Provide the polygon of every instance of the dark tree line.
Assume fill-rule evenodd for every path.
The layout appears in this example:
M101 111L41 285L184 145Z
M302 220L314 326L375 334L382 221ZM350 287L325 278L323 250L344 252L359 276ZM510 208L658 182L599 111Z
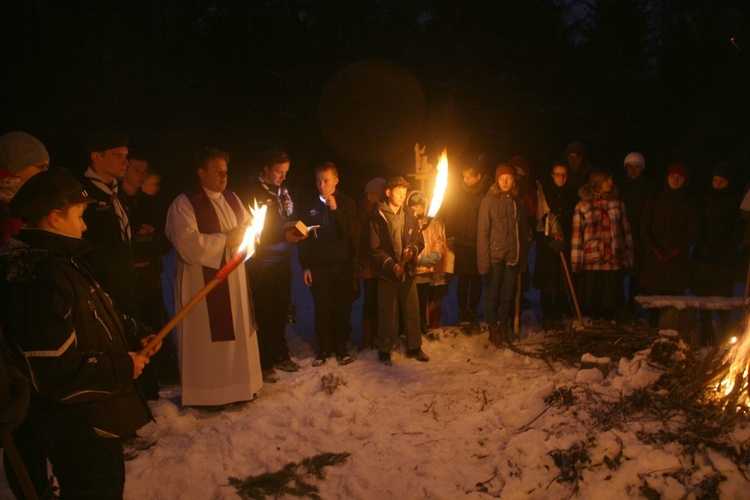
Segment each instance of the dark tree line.
M499 160L523 153L539 171L573 139L586 143L592 162L618 168L625 153L634 149L642 151L654 168L679 159L701 173L723 158L748 167L749 3L741 0L654 0L462 0L129 0L6 0L0 8L2 64L0 131L22 129L40 137L59 159L74 168L81 160L79 146L89 131L113 127L132 135L134 142L159 152L165 170L185 166L194 145L212 141L234 152L235 165L251 165L255 152L267 142L279 143L292 152L302 170L324 158L366 168L411 169L413 142L427 143L436 150L447 144L455 158L468 158L482 151Z

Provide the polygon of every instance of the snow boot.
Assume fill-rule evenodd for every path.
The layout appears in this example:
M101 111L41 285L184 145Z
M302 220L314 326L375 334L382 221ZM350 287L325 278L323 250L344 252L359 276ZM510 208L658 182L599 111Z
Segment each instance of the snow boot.
M459 327L462 333L466 335L471 335L471 326L468 314L468 310L462 308L459 312Z
M469 335L479 335L482 331L478 321L477 320L477 313L476 309L467 309L467 318L469 322Z
M492 344L497 347L501 347L505 343L505 339L503 334L502 327L498 324L489 324L489 339Z

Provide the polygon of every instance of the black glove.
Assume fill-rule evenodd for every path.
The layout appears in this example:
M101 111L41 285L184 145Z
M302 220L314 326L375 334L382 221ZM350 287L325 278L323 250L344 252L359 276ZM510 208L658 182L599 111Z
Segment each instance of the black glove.
M550 238L548 242L547 243L548 248L549 248L556 252L560 252L564 250L565 246L563 241L555 238Z

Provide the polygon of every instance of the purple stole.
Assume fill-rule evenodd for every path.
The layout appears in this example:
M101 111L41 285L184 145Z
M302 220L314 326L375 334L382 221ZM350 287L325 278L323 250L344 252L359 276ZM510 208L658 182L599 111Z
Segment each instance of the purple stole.
M235 335L228 280L224 280L217 285L213 291L206 296L207 308L209 319L211 338L213 342L226 341L235 341ZM200 185L184 191L194 210L196 218L198 231L205 234L222 233L220 222L211 201ZM221 193L235 214L237 221L242 221L244 217L241 205L233 192L225 190ZM202 269L205 285L213 280L218 270L203 265ZM219 269L226 263L223 255Z

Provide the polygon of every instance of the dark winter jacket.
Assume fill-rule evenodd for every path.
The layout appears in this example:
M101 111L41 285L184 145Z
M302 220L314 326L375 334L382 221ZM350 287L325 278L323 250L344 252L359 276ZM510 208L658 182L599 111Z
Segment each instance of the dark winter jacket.
M533 286L541 291L550 292L566 292L566 283L559 252L560 251L549 246L554 235L545 236L543 230L536 230L536 256L533 279ZM562 230L562 245L565 258L569 261L570 255L570 242L574 209L579 199L575 191L567 183L560 188L551 181L543 185L543 190L550 213L555 216Z
M470 187L462 183L460 189L455 190L455 196L449 209L445 215L446 238L454 238L456 245L476 247L477 241L477 224L480 205L490 186L490 176L484 175L476 184Z
M157 198L141 191L133 196L126 193L120 188L118 195L122 204L127 210L132 233L131 243L133 260L136 264L150 263L158 267L160 273L162 268L161 257L170 250L171 246L164 233L164 228L166 220L166 207L162 206ZM146 230L143 225L152 227L153 231Z
M640 222L640 232L644 250L644 262L639 281L642 287L651 291L666 292L681 294L688 288L690 276L689 251L698 233L698 219L695 201L687 193L684 185L678 190L671 189L667 183L661 192L647 200Z
M298 220L295 213L288 215L283 209L280 193L280 188L268 184L268 191L260 180L256 178L236 191L243 204L250 207L267 205L267 210L260 242L256 247L256 253L251 259L257 261L261 261L269 259L274 260L280 257L287 258L289 254L289 248L284 227L285 222Z
M114 208L111 196L103 191L87 177L82 177L80 181L83 187L98 202L88 207L83 216L87 228L84 239L90 243L92 249L84 258L91 267L94 276L101 285L112 297L117 304L118 308L127 314L137 316L137 309L135 295L135 267L130 246L123 242L121 232L119 220Z
M657 192L657 186L655 182L642 174L636 179L632 179L626 175L617 180L616 184L619 189L619 197L624 202L628 215L633 236L635 267L640 268L643 258L643 247L640 235L640 221L643 210L649 197L654 196Z
M524 202L520 196L513 197L507 193L496 194L490 189L482 200L478 216L477 237L477 263L480 274L488 274L493 263L505 262L509 265L517 265L521 269L525 268L529 244L529 231Z
M380 202L371 218L369 233L370 253L369 257L372 268L379 277L391 282L400 282L406 277L414 277L416 268L416 258L425 246L422 234L419 230L419 223L412 209L403 206L399 208L398 212L393 212L386 202ZM403 216L403 229L400 242L393 238L391 219ZM397 264L405 264L404 274L400 277L395 276L394 269ZM411 250L412 258L406 263L401 263L402 255L405 250Z
M152 331L131 318L118 313L109 297L100 287L80 257L89 247L84 240L37 229L24 229L0 251L0 270L2 276L0 320L4 334L16 357L26 368L32 381L32 404L28 413L34 417L52 422L56 419L78 421L106 438L129 435L152 419L149 408L133 381L133 361L128 352L140 350L139 339Z
M732 296L734 274L739 256L738 248L742 237L742 222L737 211L741 201L739 194L727 188L718 191L712 187L703 201L700 219L700 232L696 240L691 261L693 268L691 289L694 294L706 296Z
M320 225L308 238L298 242L299 258L302 269L310 269L316 266L343 263L351 264L354 254L354 250L352 242L352 233L356 215L356 204L352 198L341 193L337 190L333 195L336 201L337 209L332 211L317 195L313 202L300 212L300 220L307 226Z

